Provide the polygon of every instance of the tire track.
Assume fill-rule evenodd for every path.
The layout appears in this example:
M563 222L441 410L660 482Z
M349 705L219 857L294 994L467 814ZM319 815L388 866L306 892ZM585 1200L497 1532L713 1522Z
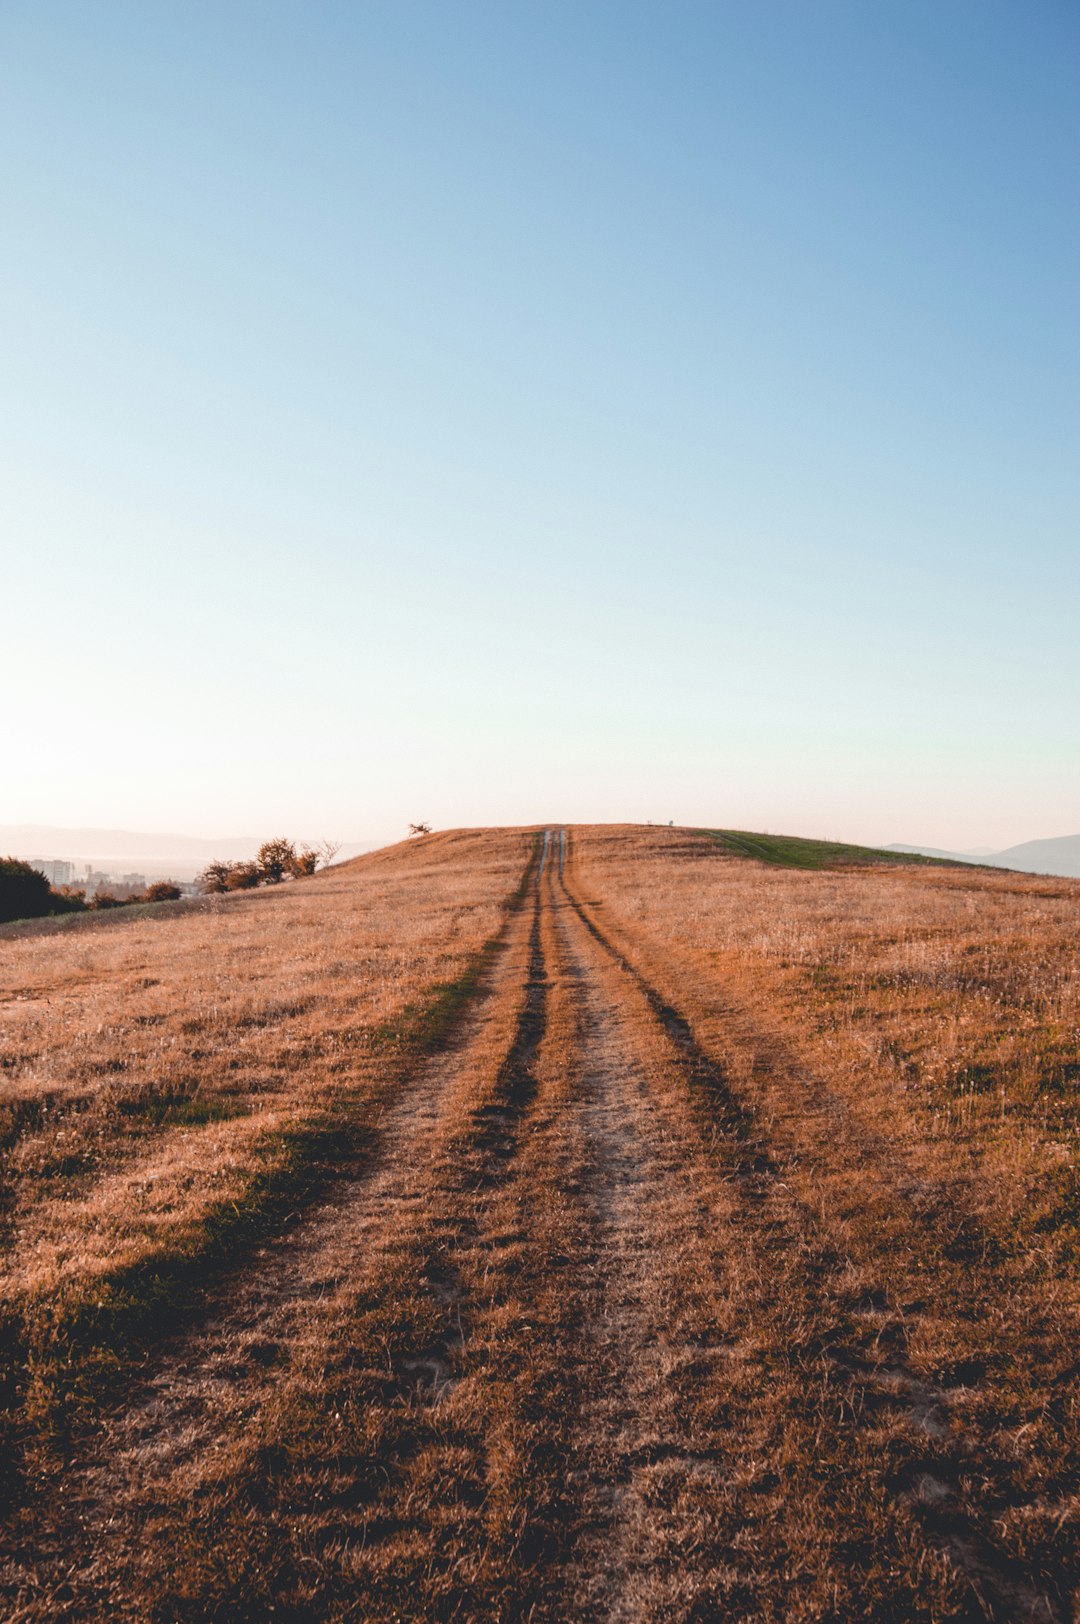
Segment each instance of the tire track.
M406 1272L422 1275L421 1290L437 1302L442 1331L418 1353L393 1362L414 1379L404 1412L392 1390L386 1395L399 1411L400 1427L393 1449L381 1457L387 1480L365 1523L365 1556L355 1564L354 1579L365 1599L365 1620L428 1616L500 1618L524 1608L523 1597L536 1595L534 1565L545 1545L534 1538L546 1490L530 1476L528 1395L520 1375L532 1316L522 1297L528 1254L519 1189L522 1145L537 1091L536 1062L547 1029L549 977L545 944L545 887L537 870L525 953L518 957L514 1021L498 1046L487 1044L484 1085L468 1103L459 1100L406 1262ZM366 1312L379 1325L386 1319L385 1295L367 1292Z
M631 983L672 1045L689 1094L697 1103L699 1128L722 1167L735 1206L733 1216L778 1285L793 1286L789 1259L802 1259L798 1283L803 1302L800 1357L809 1354L825 1377L825 1393L856 1430L885 1406L902 1415L928 1445L923 1459L916 1455L890 1483L893 1500L912 1514L928 1540L966 1581L986 1618L1046 1621L1065 1618L1054 1597L1068 1591L1070 1576L1061 1573L1046 1588L1003 1555L985 1533L985 1516L970 1502L962 1484L968 1468L987 1454L979 1442L960 1433L945 1390L919 1376L905 1361L900 1347L883 1350L880 1324L873 1326L873 1292L864 1346L852 1345L851 1326L837 1325L836 1303L843 1299L843 1276L852 1270L850 1260L836 1251L816 1216L804 1209L783 1177L784 1167L769 1147L752 1112L733 1093L721 1069L701 1047L688 1020L647 979L598 926L564 881L565 899L593 942ZM792 1306L780 1304L773 1289L770 1313L790 1322ZM806 1329L817 1325L817 1348Z
M482 1244L481 1231L454 1208L463 1185L483 1189L512 1151L515 1122L531 1094L531 1063L543 1032L545 975L539 936L539 884L534 870L533 906L511 919L502 954L451 1047L431 1060L382 1112L368 1165L293 1229L265 1245L232 1281L229 1299L180 1340L168 1345L123 1406L76 1442L73 1455L41 1484L57 1498L52 1514L42 1518L44 1495L13 1533L14 1544L0 1577L13 1620L47 1618L107 1604L124 1615L133 1612L117 1574L139 1565L140 1527L183 1499L212 1494L224 1471L244 1472L263 1443L264 1420L273 1414L279 1389L321 1362L366 1280L378 1292L399 1265L423 1270L422 1290L437 1306L444 1334L398 1355L391 1373L392 1397L405 1393L413 1407L438 1406L457 1379L454 1370L471 1332L461 1279L467 1250ZM492 1056L505 1055L492 1080Z
M557 904L559 949L573 993L574 1045L571 1079L556 1132L558 1176L576 1192L576 1251L566 1289L579 1297L577 1345L567 1354L589 1377L565 1416L572 1512L562 1575L566 1617L619 1623L718 1616L751 1593L753 1577L737 1571L726 1551L734 1535L732 1482L738 1450L727 1419L722 1365L733 1342L723 1275L701 1270L701 1258L712 1254L710 1206L703 1200L693 1151L665 1122L649 1084L656 1057L644 1053L636 1023L598 963L595 944L580 938ZM692 1411L685 1402L688 1389L698 1390Z

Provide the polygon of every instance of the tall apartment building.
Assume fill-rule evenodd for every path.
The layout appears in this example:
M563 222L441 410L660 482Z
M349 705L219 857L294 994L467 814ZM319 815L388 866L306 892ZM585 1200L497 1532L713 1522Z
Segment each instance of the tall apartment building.
M58 886L69 884L72 880L74 865L67 861L55 859L30 858L30 865L45 876L51 885Z

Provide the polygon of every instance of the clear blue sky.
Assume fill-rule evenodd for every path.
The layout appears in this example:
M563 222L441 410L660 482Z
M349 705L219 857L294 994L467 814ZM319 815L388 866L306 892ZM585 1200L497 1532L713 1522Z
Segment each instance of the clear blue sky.
M446 823L652 818L884 840L991 845L1080 830L1080 549L1077 545L1080 13L1070 1L496 0L166 4L8 0L0 12L0 170L5 246L0 262L4 721L0 821L391 838L410 817Z

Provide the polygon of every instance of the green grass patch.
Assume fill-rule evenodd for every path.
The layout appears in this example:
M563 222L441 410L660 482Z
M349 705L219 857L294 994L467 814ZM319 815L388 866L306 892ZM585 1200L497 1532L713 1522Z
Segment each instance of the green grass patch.
M819 870L861 865L911 865L967 868L975 865L952 863L947 860L839 842L742 831L701 829L694 832L707 837L735 855L779 866L813 870Z
M223 1093L201 1094L174 1093L170 1094L140 1093L130 1098L120 1098L116 1104L120 1116L137 1119L152 1127L185 1126L200 1126L213 1122L230 1120L250 1112L250 1102L245 1098Z

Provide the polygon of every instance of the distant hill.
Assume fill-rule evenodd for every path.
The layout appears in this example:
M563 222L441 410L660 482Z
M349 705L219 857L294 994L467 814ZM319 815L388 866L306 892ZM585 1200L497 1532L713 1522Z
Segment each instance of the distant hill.
M899 854L931 857L941 860L960 863L972 863L991 862L992 858L985 856L977 856L971 853L960 853L945 849L898 843L892 843L883 849Z
M1025 842L1000 851L988 853L959 853L936 848L892 843L887 849L894 852L934 857L962 863L975 863L1012 869L1018 871L1080 878L1080 834Z
M1070 836L1028 841L1003 850L985 860L996 865L1031 872L1080 878L1080 834Z

